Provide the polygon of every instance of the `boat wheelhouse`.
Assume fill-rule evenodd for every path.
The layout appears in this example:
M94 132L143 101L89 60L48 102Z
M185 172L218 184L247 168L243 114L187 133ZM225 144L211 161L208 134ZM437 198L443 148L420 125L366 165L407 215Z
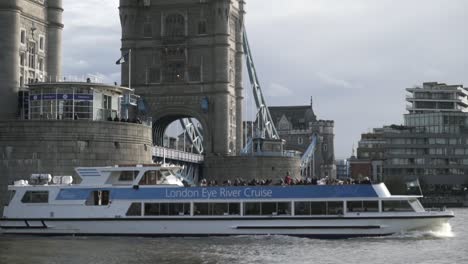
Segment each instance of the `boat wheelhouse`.
M426 211L417 199L421 196L392 196L384 184L346 185L257 186L184 187L182 179L176 175L179 167L170 166L150 165L146 166L126 166L77 168L76 172L82 180L80 184L72 184L70 176L33 175L29 182L17 181L14 186L9 186L10 200L0 221L0 226L4 233L27 234L117 235L160 236L251 235L263 235L270 234L323 237L381 236L412 230L433 230L447 223L454 213L446 211Z

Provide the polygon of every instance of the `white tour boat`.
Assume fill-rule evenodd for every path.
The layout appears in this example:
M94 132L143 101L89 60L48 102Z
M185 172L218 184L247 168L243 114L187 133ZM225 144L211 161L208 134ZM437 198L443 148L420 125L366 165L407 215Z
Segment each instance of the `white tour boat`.
M1 232L9 234L69 235L126 235L149 236L200 236L223 235L266 235L270 234L332 238L362 236L380 236L414 230L434 230L444 225L454 216L452 212L443 210L435 211L426 211L417 199L421 196L392 196L384 184L346 185L255 186L184 187L177 173L180 167L153 165L76 168L82 182L74 185L72 176L51 176L47 174L34 174L29 181L19 181L8 187L9 202L0 221Z

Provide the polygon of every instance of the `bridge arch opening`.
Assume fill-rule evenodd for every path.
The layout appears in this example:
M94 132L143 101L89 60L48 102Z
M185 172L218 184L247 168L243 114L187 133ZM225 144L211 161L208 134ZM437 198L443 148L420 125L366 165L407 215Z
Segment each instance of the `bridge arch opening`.
M155 119L153 123L153 145L188 152L200 154L205 154L209 148L209 142L211 142L208 136L208 128L205 122L194 116L185 114L169 114Z

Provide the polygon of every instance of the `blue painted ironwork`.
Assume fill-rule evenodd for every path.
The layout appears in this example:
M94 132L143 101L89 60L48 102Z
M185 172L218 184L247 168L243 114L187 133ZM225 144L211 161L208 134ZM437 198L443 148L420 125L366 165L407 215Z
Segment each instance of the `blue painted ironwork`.
M301 169L303 169L307 167L313 159L315 154L316 149L318 142L318 137L315 133L313 136L312 134L312 140L306 151L304 153L301 159Z

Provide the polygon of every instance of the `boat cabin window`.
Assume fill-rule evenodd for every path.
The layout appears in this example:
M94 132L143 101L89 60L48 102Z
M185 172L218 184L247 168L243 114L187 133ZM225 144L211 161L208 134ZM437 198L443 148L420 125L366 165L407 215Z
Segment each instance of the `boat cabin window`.
M180 215L178 216L190 215L190 203L145 203L144 210L144 215L147 216L171 216Z
M110 203L110 191L106 190L94 190L96 191L92 191L88 197L85 204L89 206L102 206L109 205Z
M402 212L411 212L415 211L413 209L407 200L388 200L386 201L382 201L382 207L384 212L395 212L393 211Z
M378 201L348 201L347 204L347 211L350 212L378 212L379 210Z
M21 201L23 203L48 203L49 192L47 191L27 191L24 195Z
M240 203L195 203L194 206L194 215L240 215Z
M161 176L161 172L158 170L155 170L151 171L146 171L144 175L141 180L140 179L139 185L156 185L161 184L162 180L161 182L162 177Z
M291 203L289 202L267 202L261 203L247 202L245 203L244 204L244 215L290 215L291 213Z
M326 202L295 202L295 215L326 215L326 209L327 207Z
M327 215L336 215L343 214L343 202L339 201L341 202L327 202Z
M341 202L295 202L295 215L333 215L342 214L343 210L343 203Z
M14 190L9 190L7 194L6 198L4 202L4 206L8 206L10 202L11 202L14 197L16 193L16 191Z
M126 216L141 216L142 212L142 208L141 203L132 203L129 208L126 214Z
M120 174L118 181L134 181L138 175L139 171L122 171Z

